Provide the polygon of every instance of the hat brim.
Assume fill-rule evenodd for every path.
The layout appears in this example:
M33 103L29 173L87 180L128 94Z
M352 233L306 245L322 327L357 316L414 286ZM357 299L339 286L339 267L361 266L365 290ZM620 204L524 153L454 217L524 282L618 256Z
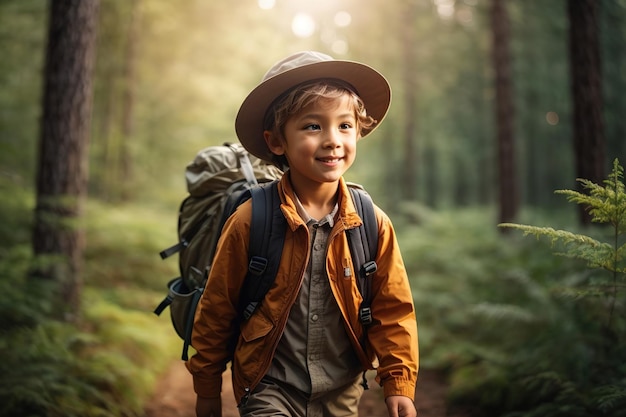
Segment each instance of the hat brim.
M387 113L391 99L391 90L389 84L383 75L374 69L364 64L351 61L332 60L319 62L297 67L281 73L264 81L251 91L242 104L236 117L235 126L236 133L243 146L252 154L261 159L268 161L272 161L272 155L264 140L263 133L264 128L263 124L266 111L276 98L288 90L302 83L318 79L339 79L352 85L364 103L367 114L378 121L371 130L361 132L363 137L372 132L380 123Z

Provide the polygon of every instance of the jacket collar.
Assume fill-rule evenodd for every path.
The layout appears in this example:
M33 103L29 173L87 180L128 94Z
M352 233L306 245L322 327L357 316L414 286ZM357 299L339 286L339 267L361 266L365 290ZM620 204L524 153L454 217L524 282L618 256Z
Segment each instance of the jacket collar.
M289 227L293 230L300 226L305 225L298 213L295 193L292 187L290 177L290 172L287 170L281 179L278 185L278 189L281 200L281 209L288 223ZM338 215L337 222L343 224L345 229L357 227L361 225L362 221L357 212L353 202L347 185L343 177L341 177L339 183Z

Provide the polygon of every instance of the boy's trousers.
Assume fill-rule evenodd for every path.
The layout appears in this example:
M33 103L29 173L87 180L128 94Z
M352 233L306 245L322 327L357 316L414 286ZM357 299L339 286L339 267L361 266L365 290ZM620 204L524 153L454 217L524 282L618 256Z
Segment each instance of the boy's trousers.
M304 393L282 382L265 377L256 388L244 406L239 408L240 417L357 417L359 401L363 393L362 378L360 375L354 382L338 389L311 397Z

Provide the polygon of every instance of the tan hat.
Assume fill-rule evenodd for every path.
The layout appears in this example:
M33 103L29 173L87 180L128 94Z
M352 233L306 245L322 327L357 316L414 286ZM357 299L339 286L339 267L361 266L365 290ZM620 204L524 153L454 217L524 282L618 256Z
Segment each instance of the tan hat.
M266 144L263 136L265 115L269 107L281 95L288 90L302 83L319 79L338 79L351 85L363 101L368 115L379 122L370 130L362 132L362 136L366 136L378 126L387 113L391 98L391 90L389 84L382 74L367 65L351 61L335 60L329 56L315 51L305 51L291 55L275 64L264 76L260 84L250 92L242 104L236 118L235 127L238 138L244 147L252 154L266 161L271 161L272 155Z

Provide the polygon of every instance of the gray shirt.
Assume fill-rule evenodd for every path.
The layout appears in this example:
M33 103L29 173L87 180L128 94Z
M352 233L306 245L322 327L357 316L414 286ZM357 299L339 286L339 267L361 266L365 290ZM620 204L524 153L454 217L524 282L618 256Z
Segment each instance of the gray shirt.
M326 259L329 234L335 222L334 218L338 210L337 204L332 212L319 221L310 217L299 201L296 201L298 212L309 228L311 243L310 258L297 299L292 307L284 332L280 340L267 376L289 384L313 398L317 394L322 394L354 382L356 376L361 373L361 366L347 335L340 310L330 288L326 267Z

